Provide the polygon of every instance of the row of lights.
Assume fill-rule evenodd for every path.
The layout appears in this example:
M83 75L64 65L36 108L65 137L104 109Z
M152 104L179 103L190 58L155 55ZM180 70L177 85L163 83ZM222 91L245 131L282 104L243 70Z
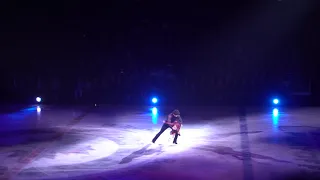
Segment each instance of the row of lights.
M153 104L157 104L158 103L158 99L155 97L154 96L151 100L151 101ZM273 99L273 104L278 105L280 101L278 100L280 99ZM40 97L36 97L36 102L40 103L42 100L42 98Z
M153 115L154 116L158 114L158 109L155 107L154 106L151 110ZM278 116L279 112L280 111L276 108L273 109L273 114L274 116ZM158 103L158 99L155 97L154 96L151 100L151 101L154 105ZM278 105L280 103L279 99L275 98L274 100L273 98L273 103L274 105ZM41 97L36 97L36 101L37 103L41 103L42 99ZM41 110L41 109L38 105L37 110L39 113Z
M278 108L274 108L272 112L273 114L273 116L278 116L279 114L279 112ZM154 106L151 110L153 115L157 115L158 113L158 109L155 107ZM279 99L275 98L276 99L272 99L274 100L272 101L274 105L279 105L280 101ZM157 104L158 100L156 97L153 97L151 100L151 101L154 105Z
M154 105L158 103L158 99L155 97L154 96L151 100L151 101ZM277 99L273 99L273 103L274 105L278 105L280 103L279 99L275 98ZM42 99L41 97L36 97L36 101L37 103L41 103Z
M158 101L158 99L154 97L151 99L151 100L153 104L156 104ZM41 97L36 97L36 102L39 103L43 100L42 99Z

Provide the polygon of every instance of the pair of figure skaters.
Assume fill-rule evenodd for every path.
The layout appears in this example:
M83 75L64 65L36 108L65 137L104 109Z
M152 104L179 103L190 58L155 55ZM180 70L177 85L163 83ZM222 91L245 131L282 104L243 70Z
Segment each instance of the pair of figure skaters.
M171 130L170 134L174 136L173 144L177 144L178 135L179 137L180 135L180 128L182 125L182 118L181 118L179 110L175 110L169 114L167 120L165 121L164 122L160 130L153 139L152 142L155 143L156 141L163 132L169 128L171 128Z

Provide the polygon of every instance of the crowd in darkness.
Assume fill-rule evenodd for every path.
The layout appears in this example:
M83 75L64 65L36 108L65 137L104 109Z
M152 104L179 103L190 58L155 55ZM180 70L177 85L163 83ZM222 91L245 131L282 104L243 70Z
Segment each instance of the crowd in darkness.
M255 104L262 102L274 95L289 96L294 92L309 92L316 101L320 102L320 84L318 80L318 70L314 64L319 58L319 28L317 24L319 16L315 0L303 3L304 9L294 1L282 2L259 2L244 4L240 1L232 6L226 1L203 6L202 3L184 3L181 9L181 3L170 3L170 7L162 3L155 5L133 0L130 5L125 6L120 1L107 6L111 10L106 10L106 6L80 4L76 6L72 3L61 6L48 4L29 4L4 6L3 11L6 17L0 33L1 47L0 59L2 63L0 67L1 93L4 101L33 103L36 96L41 96L44 103L92 103L115 104L147 104L153 95L158 96L161 103L168 104L188 104L229 105L244 102Z
M13 73L5 79L5 83L7 98L8 101L33 101L35 96L41 96L48 103L92 103L115 104L144 104L148 103L150 97L154 95L158 96L164 104L195 104L225 105L235 103L244 99L253 103L258 102L269 94L288 92L288 82L264 71L256 71L255 74L249 74L238 72L227 71L223 72L211 72L205 69L200 70L190 69L192 67L178 68L169 64L158 69L152 68L131 69L119 68L101 73L93 73L89 74L81 73L75 74L74 71L57 73L48 75L37 73Z

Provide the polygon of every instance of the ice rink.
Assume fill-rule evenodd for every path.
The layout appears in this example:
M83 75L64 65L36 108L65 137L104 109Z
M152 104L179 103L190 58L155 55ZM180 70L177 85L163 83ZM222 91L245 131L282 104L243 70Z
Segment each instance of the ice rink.
M18 179L25 180L38 179L73 180L92 179L125 180L170 179L225 180L304 179L319 179L320 165L320 108L302 108L288 109L280 107L276 110L271 107L266 108L206 107L179 107L184 122L177 145L173 145L168 129L155 144L151 143L152 139L159 130L168 113L174 109L170 107L160 107L152 111L151 107L107 106L94 105L91 107L70 107L38 106L23 107L19 110L3 111L0 117L0 179Z

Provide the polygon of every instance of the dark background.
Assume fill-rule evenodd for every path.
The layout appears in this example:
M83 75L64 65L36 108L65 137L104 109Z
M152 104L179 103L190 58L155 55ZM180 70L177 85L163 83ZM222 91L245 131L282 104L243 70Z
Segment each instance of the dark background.
M1 103L33 103L36 96L42 96L44 103L69 104L81 103L126 104L138 105L148 104L152 95L158 96L161 104L172 105L232 105L243 103L250 105L268 104L273 96L281 97L285 104L316 105L320 102L319 85L317 68L319 57L320 23L320 0L298 0L214 1L124 1L118 0L99 3L92 1L1 1L0 10L1 16L0 41Z

